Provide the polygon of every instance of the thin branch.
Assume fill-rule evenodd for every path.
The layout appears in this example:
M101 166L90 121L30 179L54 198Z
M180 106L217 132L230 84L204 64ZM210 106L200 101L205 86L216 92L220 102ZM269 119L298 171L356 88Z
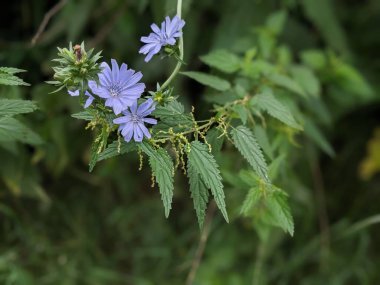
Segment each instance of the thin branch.
M47 25L51 18L63 8L67 2L67 0L61 0L54 6L45 14L43 19L36 33L32 39L31 41L31 45L34 46L37 42L41 36L43 32L44 32Z
M112 18L103 26L95 36L89 43L89 47L94 47L100 44L107 36L112 30L113 27L119 18L123 15L125 10L127 6L127 2L126 0L122 6L123 7L118 8L118 12L114 14Z
M216 205L214 201L213 201L210 206L206 216L205 223L201 234L199 243L195 254L192 263L191 269L189 273L187 278L186 285L192 285L193 283L198 269L204 253L205 248L208 238L214 214L216 209Z
M328 266L327 262L329 257L330 247L330 227L329 220L326 203L326 198L324 182L323 177L318 159L317 157L314 163L311 159L310 165L314 182L314 187L318 210L319 225L321 233L321 261L322 269L326 269Z

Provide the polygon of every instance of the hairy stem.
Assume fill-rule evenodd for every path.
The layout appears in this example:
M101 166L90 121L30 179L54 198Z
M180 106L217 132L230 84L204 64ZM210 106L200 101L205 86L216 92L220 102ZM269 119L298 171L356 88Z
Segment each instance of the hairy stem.
M162 85L160 89L161 90L163 90L168 86L178 73L181 67L183 60L184 55L183 40L183 35L181 35L181 37L179 39L179 60L172 73L169 77ZM177 14L179 18L181 18L182 4L182 0L178 0L177 3Z

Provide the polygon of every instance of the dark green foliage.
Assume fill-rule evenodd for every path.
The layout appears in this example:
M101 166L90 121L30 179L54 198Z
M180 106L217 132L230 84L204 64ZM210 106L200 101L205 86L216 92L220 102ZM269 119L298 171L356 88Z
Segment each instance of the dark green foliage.
M208 189L200 174L196 170L193 165L189 161L188 165L187 170L189 181L191 196L194 202L194 208L196 212L200 228L202 228L204 222L204 218L206 214L207 205L209 200L209 196Z
M268 174L267 165L264 158L259 145L250 130L243 126L239 126L231 132L233 139L235 145L240 152L249 163L258 175L265 181L269 182L269 178Z
M377 165L375 131L379 126L379 31L380 7L377 0L360 1L312 0L259 1L245 0L206 1L183 0L185 57L182 69L188 76L177 76L173 82L171 95L163 98L154 115L159 121L152 133L165 139L169 131L184 132L189 144L180 139L157 146L148 141L142 145L125 143L115 130L111 133L94 133L88 125L92 119L110 122L112 117L101 117L80 107L77 98L67 96L65 89L50 95L55 89L43 82L52 78L51 61L56 55L56 47L86 42L86 47L101 51L105 61L114 58L143 73L147 90L151 91L165 80L172 70L176 59L157 57L147 66L138 52L140 36L146 35L152 22L159 22L167 15L174 16L176 9L176 0L101 1L97 0L69 1L50 20L34 47L29 44L45 14L55 3L22 0L6 2L2 9L0 63L0 83L0 284L44 285L185 284L199 247L200 225L210 230L193 284L244 285L290 284L311 285L379 284L380 252L379 243L378 172L363 180L363 159ZM230 223L226 223L221 214L212 212L213 198L225 214L228 210ZM100 135L104 145L96 145L91 156L91 142ZM198 121L204 133L194 133L193 115ZM183 164L174 151L180 143L183 147ZM144 162L140 172L139 149L150 164ZM60 76L55 80L58 88L67 82ZM92 173L87 172L90 159L95 166ZM152 189L152 173L157 186Z
M173 193L174 189L173 183L174 169L172 160L168 154L164 149L160 148L156 150L149 144L144 142L138 145L144 153L148 155L149 159L149 163L151 167L153 176L158 184L160 191L161 197L165 210L165 216L168 217L172 206Z
M222 213L226 221L228 222L228 216L226 208L225 200L225 196L223 190L223 186L222 181L218 167L214 158L210 153L206 145L199 142L200 141L195 141L191 143L190 150L188 156L188 160L189 168L192 168L192 170L197 172L201 179L200 183L204 182L204 183L210 190L213 196L218 207ZM205 207L202 205L199 205L195 208L201 207ZM203 204L203 201L199 201L199 203Z

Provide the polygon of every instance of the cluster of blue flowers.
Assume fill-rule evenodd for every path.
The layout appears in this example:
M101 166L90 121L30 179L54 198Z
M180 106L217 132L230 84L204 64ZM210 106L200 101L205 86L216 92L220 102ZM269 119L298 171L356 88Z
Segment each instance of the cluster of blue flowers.
M151 135L145 125L145 123L153 125L157 124L156 120L152 118L147 118L155 109L155 102L150 98L138 106L138 101L145 89L145 84L139 82L143 76L141 72L136 72L132 69L128 69L128 66L124 63L119 67L115 59L111 59L111 68L106 62L102 62L100 66L103 70L98 74L99 82L89 80L88 85L92 93L105 100L105 106L112 108L116 116L122 113L122 116L113 120L114 123L119 125L119 131L128 143L132 138L137 142L141 142L144 137L151 138ZM181 37L182 33L181 30L186 23L176 15L172 20L168 16L161 25L161 29L155 24L151 25L153 32L146 37L142 37L141 41L146 44L138 52L147 55L144 62L147 62L165 46L175 46L177 38ZM96 98L86 90L85 95L88 97L83 108L88 108ZM79 96L79 90L74 91L69 91L70 96Z

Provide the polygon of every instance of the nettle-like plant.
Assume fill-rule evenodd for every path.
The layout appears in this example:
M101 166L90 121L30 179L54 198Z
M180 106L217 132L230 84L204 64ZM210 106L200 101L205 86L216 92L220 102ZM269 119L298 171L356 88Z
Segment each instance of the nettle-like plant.
M241 208L241 215L251 217L256 224L278 226L293 236L294 226L286 192L273 184L278 176L278 168L297 144L295 138L308 123L308 135L329 152L329 146L308 117L308 113L299 111L319 99L320 83L315 73L320 66L313 68L314 59L324 53L313 52L305 53L303 65L293 63L291 53L286 47L274 48L286 16L283 12L273 14L262 28L254 31L258 40L256 47L237 54L224 50L217 50L201 57L202 61L213 69L213 75L194 71L180 72L184 57L182 28L186 25L181 18L182 1L178 0L177 16L172 18L166 17L160 27L153 23L151 35L140 38L144 44L140 50L147 62L160 51L178 62L170 77L161 85L157 83L157 89L145 92L145 84L141 82L142 74L131 69L124 63L120 65L113 58L110 65L106 62L99 63L101 55L85 49L85 44L59 48L53 83L59 90L66 88L71 96L77 96L85 110L71 116L88 121L87 129L95 131L89 166L91 171L99 161L130 152L138 152L142 168L143 154L147 155L152 172L152 184L158 184L165 211L165 217L169 215L173 198L173 181L177 168L189 178L190 191L199 224L202 228L211 194L227 223L228 217L221 172L215 157L225 150L230 152L233 146L247 162L249 167L244 164L234 170L240 180L225 173L229 184L243 183L249 190ZM180 73L210 88L206 100L214 105L207 120L196 120L193 107L189 113L173 94L172 81ZM266 160L271 162L268 167Z
M18 115L32 112L36 110L37 106L35 102L28 100L0 98L0 147L10 152L17 152L14 142L19 142L34 145L38 145L42 143L40 136L33 131L19 120L14 117ZM29 86L29 84L25 82L15 74L25 72L25 70L12 67L0 67L0 85L13 86Z

